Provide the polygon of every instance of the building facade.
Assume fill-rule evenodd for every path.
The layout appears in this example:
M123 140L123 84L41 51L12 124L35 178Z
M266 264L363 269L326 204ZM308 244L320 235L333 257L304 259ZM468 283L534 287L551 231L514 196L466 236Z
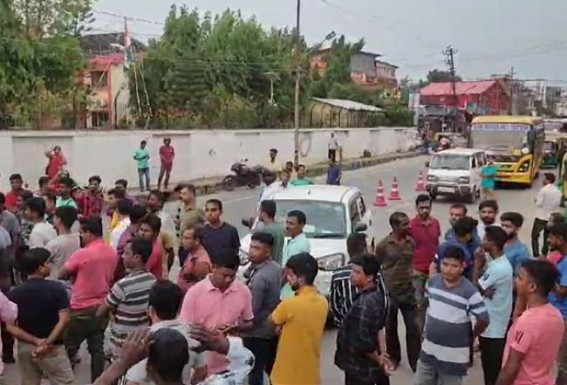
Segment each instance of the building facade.
M130 94L129 79L124 67L125 61L125 56L123 52L125 39L125 33L101 34L87 35L80 38L80 45L89 60L87 66L78 76L78 81L87 91L87 104L81 120L81 127L86 128L97 128L106 129L130 126L132 122L129 105ZM140 42L133 39L131 43L139 55L145 50L145 46Z
M422 105L451 106L464 109L471 113L478 115L499 114L509 114L511 107L511 100L510 95L503 86L502 82L495 80L487 81L467 81L455 83L455 96L453 92L452 82L431 83L420 90L420 100Z
M374 53L362 51L352 55L350 62L350 77L352 82L366 88L384 89L385 90L394 91L398 85L396 74L398 67L392 64L378 60L381 55ZM317 71L320 75L324 76L328 65L327 61L332 49L329 48L318 51L310 60L311 69Z

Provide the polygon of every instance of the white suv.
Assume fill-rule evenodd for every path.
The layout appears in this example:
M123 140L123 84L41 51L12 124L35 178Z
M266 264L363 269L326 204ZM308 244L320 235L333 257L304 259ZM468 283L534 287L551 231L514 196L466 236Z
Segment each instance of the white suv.
M311 185L312 186L290 187L284 191L275 194L272 199L276 202L277 213L276 220L284 225L288 211L299 210L305 213L307 222L303 230L310 242L312 255L319 261L319 271L315 283L320 293L328 297L330 290L331 277L334 270L348 263L346 241L349 235L354 232L369 232L372 224L372 213L366 206L365 201L360 190L354 187L345 186ZM241 239L241 247L240 254L242 267L240 273L244 271L248 263L247 254L250 243L251 234L248 234ZM259 226L257 217L252 227L252 232ZM369 235L369 246L374 244L373 238Z

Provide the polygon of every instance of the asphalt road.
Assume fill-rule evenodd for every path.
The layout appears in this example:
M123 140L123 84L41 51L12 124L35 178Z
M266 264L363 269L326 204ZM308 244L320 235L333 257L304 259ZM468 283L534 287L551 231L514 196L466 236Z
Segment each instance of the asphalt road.
M356 186L361 189L369 206L373 203L377 182L380 178L383 182L388 195L392 178L397 177L402 201L389 202L387 207L380 208L372 207L373 215L373 230L376 238L380 239L389 233L388 216L395 211L403 211L413 216L415 212L414 207L414 200L417 194L414 190L419 170L425 171L424 164L428 157L417 157L343 173L343 184ZM500 211L519 211L525 216L525 224L521 234L522 241L528 243L535 210L533 200L541 184L541 179L536 181L531 189L506 189L497 191L496 195L500 205ZM240 223L241 218L253 215L258 196L257 191L249 190L230 191L199 198L199 204L203 204L210 197L220 198L224 204L224 219L237 227L242 236L247 231ZM321 385L343 385L343 374L333 365L336 335L336 331L330 330L325 333L322 343L321 366ZM448 213L451 202L439 197L433 207L433 215L440 220L444 231L448 228ZM397 385L411 385L413 377L405 358L392 377L391 383ZM90 384L89 376L88 354L84 349L82 353L83 362L77 366L77 384ZM464 384L471 385L483 384L479 357L470 371ZM5 375L8 384L19 384L17 365L6 365ZM470 215L476 215L478 205L468 205ZM168 203L167 210L173 213L176 208L175 203ZM404 331L400 330L400 336L404 338ZM400 329L404 329L400 318ZM323 181L320 177L315 181ZM177 268L171 274L176 274Z

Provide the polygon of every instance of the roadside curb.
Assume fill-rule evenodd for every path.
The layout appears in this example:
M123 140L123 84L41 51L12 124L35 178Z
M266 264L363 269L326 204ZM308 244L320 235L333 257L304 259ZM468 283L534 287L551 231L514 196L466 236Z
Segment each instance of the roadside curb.
M351 159L344 161L341 166L341 171L349 171L373 166L403 159L411 158L423 155L422 152L411 152L395 153L374 157ZM211 182L199 184L198 182L193 182L196 189L197 196L208 195L223 191L226 191L222 183L223 178L219 176L219 179ZM315 164L317 165L307 166L307 177L317 177L325 174L328 166L325 164ZM146 199L147 193L138 193L132 194L138 199L142 201ZM170 192L164 192L167 201L172 200L174 195ZM192 183L191 181L186 183Z

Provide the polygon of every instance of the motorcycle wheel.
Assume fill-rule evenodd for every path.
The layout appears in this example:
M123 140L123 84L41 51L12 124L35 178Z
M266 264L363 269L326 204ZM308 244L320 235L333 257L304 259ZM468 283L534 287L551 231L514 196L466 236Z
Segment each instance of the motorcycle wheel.
M223 185L226 191L233 191L236 187L237 181L235 177L233 176L226 176L223 181Z

